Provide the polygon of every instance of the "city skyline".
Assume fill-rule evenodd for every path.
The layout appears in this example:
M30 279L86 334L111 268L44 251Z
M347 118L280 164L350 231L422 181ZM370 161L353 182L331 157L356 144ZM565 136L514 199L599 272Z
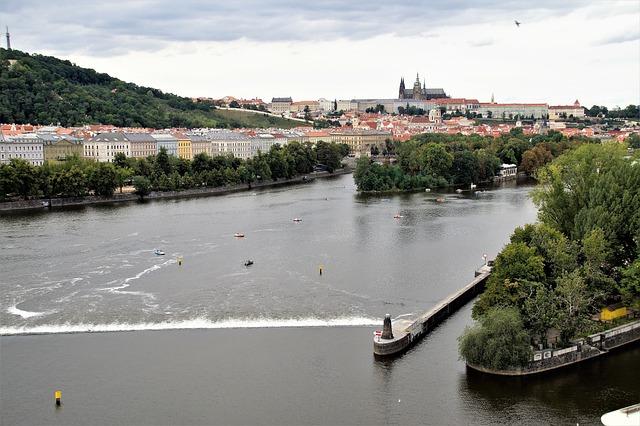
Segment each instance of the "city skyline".
M155 0L145 2L98 4L70 1L53 6L41 1L6 2L0 7L1 21L11 29L13 49L56 56L136 84L154 87L183 96L263 98L290 96L297 100L325 98L395 98L400 76L411 82L417 71L429 87L443 87L451 97L476 98L486 103L494 92L497 102L545 102L551 104L570 104L577 98L586 107L596 104L612 107L638 103L640 96L640 30L637 25L640 9L637 2L538 2L531 8L515 2L485 2L480 10L468 2L412 1L384 9L381 2L341 4L333 2L302 6L286 1L233 3L188 1L180 10L173 10L167 1Z

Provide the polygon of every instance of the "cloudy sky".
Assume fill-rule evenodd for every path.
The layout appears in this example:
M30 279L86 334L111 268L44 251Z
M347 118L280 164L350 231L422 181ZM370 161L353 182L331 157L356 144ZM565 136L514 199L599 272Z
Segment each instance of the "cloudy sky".
M224 96L253 97L292 96L296 100L327 98L395 97L401 75L410 86L418 72L427 79L427 87L443 87L451 96L475 98L487 102L493 92L497 101L568 103L578 98L583 105L601 104L611 106L640 103L640 0L473 0L404 0L399 2L386 0L303 1L297 0L129 0L94 1L88 0L0 0L0 26L8 25L12 36L12 47L32 53L55 55L125 80L186 96ZM513 20L523 23L518 28Z

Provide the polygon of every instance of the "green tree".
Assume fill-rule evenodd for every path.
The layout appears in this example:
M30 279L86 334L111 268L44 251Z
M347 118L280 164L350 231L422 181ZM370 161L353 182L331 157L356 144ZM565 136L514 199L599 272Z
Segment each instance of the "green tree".
M523 367L531 360L532 352L529 342L530 338L524 328L519 312L514 308L503 308L490 310L486 316L480 319L480 324L466 330L459 339L459 354L468 363L486 368L498 370Z
M522 318L526 329L531 331L532 335L537 339L537 341L547 348L546 335L548 330L556 324L557 320L557 305L556 307L554 292L541 283L534 283L530 285L528 295L521 307Z
M473 307L473 315L476 319L484 315L493 306L519 306L528 294L524 291L530 282L544 282L545 278L544 267L544 259L536 253L535 249L529 247L523 243L518 242L508 244L495 259L494 266L485 291L477 300Z
M114 166L118 168L125 168L129 166L127 158L125 154L121 152L119 152L115 154L113 162Z
M555 297L558 315L557 316L556 325L559 329L562 342L566 344L581 331L589 320L588 316L590 307L595 295L589 293L583 278L577 270L559 277L555 293Z
M165 147L161 147L158 152L156 156L155 162L156 170L159 172L164 174L168 176L172 173L173 169L170 159Z
M110 163L97 163L89 168L87 178L88 184L88 188L93 191L96 195L106 197L111 197L113 194L117 185L117 176L115 167Z
M16 175L15 168L8 164L0 164L0 199L5 199L9 197L9 195L15 192L18 186L17 176Z
M135 193L138 195L141 200L150 193L151 189L151 182L147 177L143 176L133 176L133 185L135 189Z
M479 170L477 159L470 150L466 150L461 151L457 151L454 153L451 171L454 183L459 184L468 185L474 182L478 182Z
M326 166L327 170L331 173L340 166L342 158L340 148L334 143L329 144L320 140L316 145L316 155L318 163Z
M9 166L12 170L8 175L13 177L15 184L16 184L14 192L20 195L26 199L33 195L37 195L38 185L38 172L36 168L25 160L16 158L10 160Z
M428 175L447 178L451 167L453 163L453 156L449 153L448 153L443 145L435 143L430 143L420 149L421 150L420 159L421 170L423 174Z
M634 302L637 304L640 300L640 257L628 266L622 270L622 275L619 286L619 290L626 302L630 304Z
M120 194L123 190L123 187L133 175L133 171L129 168L120 168L116 167L116 179L117 187L119 187Z
M52 180L53 194L59 194L65 197L78 197L82 196L86 193L87 181L84 171L80 169L80 167L74 165L67 169L61 169L55 172Z

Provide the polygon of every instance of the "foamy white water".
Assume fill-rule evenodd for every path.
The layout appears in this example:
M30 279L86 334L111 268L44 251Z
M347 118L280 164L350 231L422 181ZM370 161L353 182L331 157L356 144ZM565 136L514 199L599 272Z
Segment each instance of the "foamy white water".
M154 323L133 323L91 324L59 324L19 327L6 327L0 328L0 335L5 336L12 335L45 334L77 333L98 332L152 331L167 330L200 329L233 329L256 328L291 328L373 326L382 324L380 319L361 317L347 317L324 319L310 317L308 318L272 319L268 318L254 319L231 319L219 321L214 321L204 318L198 318L189 320Z
M49 312L35 312L22 310L18 308L15 305L8 308L7 312L14 315L18 315L25 319L45 315L51 313Z

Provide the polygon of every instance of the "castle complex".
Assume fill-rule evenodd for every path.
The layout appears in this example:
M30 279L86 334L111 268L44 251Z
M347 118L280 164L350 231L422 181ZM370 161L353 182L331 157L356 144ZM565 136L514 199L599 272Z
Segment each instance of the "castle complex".
M449 98L442 88L426 88L426 81L425 79L421 85L418 73L412 89L406 89L405 86L404 78L401 78L399 89L398 99L405 100L426 100L444 98Z

